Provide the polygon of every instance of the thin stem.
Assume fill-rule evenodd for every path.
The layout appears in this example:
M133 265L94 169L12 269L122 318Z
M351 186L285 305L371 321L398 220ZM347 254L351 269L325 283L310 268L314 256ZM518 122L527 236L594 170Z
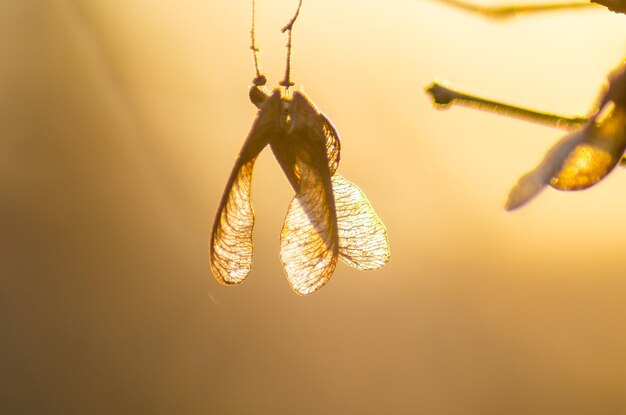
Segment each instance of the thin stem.
M260 51L256 44L255 27L255 17L256 13L255 0L252 0L252 10L251 35L251 44L250 48L253 52L254 63L255 67L256 75L252 83L256 86L262 86L266 84L266 77L262 74L260 70L258 58L258 54Z
M470 12L481 14L490 18L501 19L510 18L520 14L562 10L565 9L574 9L586 7L597 6L591 2L584 2L566 1L548 4L535 4L523 5L501 6L486 6L478 5L462 0L435 0L439 2Z
M578 128L590 120L585 117L570 117L528 109L459 92L446 87L436 82L435 82L425 90L432 96L434 103L442 108L446 108L455 103L467 107L518 118L525 120L568 130Z
M294 82L291 79L290 75L291 67L291 61L292 39L292 34L293 26L299 15L300 9L302 4L302 0L299 0L298 8L292 18L285 27L282 28L281 32L284 33L288 30L288 42L286 46L287 48L287 57L285 77L279 84L285 88L287 93L290 86L294 86Z

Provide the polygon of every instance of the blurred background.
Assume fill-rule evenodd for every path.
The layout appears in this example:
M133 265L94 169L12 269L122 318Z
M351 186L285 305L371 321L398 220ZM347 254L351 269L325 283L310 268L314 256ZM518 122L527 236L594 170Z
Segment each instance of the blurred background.
M361 187L388 228L393 258L381 271L363 273L340 264L327 287L305 298L291 292L279 260L279 233L292 191L269 150L258 159L253 185L255 260L250 278L239 287L221 287L210 274L207 256L208 235L230 170L257 111L246 95L255 71L249 47L250 1L181 0L173 1L22 0L0 2L0 412L4 414L213 414L272 413L577 414L626 412L626 276L623 251L626 238L626 171L617 170L597 186L583 192L563 193L548 189L522 210L507 214L502 207L509 189L564 134L558 130L461 108L436 112L422 89L438 76L458 88L530 107L573 115L587 113L609 71L626 55L626 16L613 14L600 7L491 21L425 0L354 1L306 0L294 30L293 76L297 84L336 125L343 141L340 173ZM295 11L296 0L257 0L257 33L262 68L273 86L283 77L286 37L279 32Z

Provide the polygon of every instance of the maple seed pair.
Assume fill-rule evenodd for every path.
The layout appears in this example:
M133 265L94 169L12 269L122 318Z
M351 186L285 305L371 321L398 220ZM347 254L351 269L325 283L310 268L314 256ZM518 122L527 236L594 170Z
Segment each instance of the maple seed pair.
M311 102L303 93L294 92L292 97L288 97L288 87L294 84L289 79L291 40L291 30L300 9L301 2L297 12L283 31L289 31L288 54L286 75L281 85L285 87L285 95L277 88L270 94L264 89L265 77L259 72L254 39L254 20L253 16L252 43L257 74L250 92L250 100L260 109L234 166L218 209L209 244L211 270L218 281L228 285L241 283L251 271L253 248L252 235L254 215L250 201L253 165L258 155L268 144L296 194L289 206L280 237L280 256L290 284L295 292L302 295L312 293L327 283L334 271L338 258L357 269L368 270L381 268L390 259L386 230L361 190L352 183L336 173L340 157L340 142L335 127Z

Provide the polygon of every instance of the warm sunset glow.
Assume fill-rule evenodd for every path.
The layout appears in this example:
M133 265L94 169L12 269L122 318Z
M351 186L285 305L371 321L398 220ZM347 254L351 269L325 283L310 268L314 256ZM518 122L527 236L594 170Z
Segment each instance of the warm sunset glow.
M309 221L312 214L329 219L328 189L312 179L307 201L299 202L291 179L311 174L302 162L289 177L267 147L253 160L236 160L260 110L248 98L256 74L250 45L251 1L183 0L179 1L23 0L0 2L0 219L0 328L1 414L426 414L441 415L540 414L626 414L626 325L624 256L626 171L618 166L605 176L621 152L612 139L625 116L610 111L600 120L595 143L584 143L580 128L562 130L461 107L438 112L422 89L436 79L450 80L455 87L503 102L570 117L589 117L607 76L626 56L626 17L599 6L489 19L434 0L341 1L305 0L294 28L289 98L301 91L331 121L341 140L341 158L330 157L331 186L337 218L335 235L303 252L300 237L313 234L306 225L332 229L332 220ZM554 145L573 135L573 169L603 180L581 192L562 192L545 185L540 195L514 213L503 210L504 198L518 178L540 164ZM259 65L270 91L285 78L287 35L281 32L297 8L297 0L257 0L256 31ZM284 270L305 277L328 267L305 260L329 254L336 267L327 286L308 296L295 296ZM217 253L214 269L243 284L227 288L213 278L206 250L216 216L222 222ZM513 0L475 0L482 6L508 6ZM382 268L388 254L385 235L389 235L392 257ZM326 248L339 239L336 257ZM245 242L234 251L229 238ZM310 265L313 273L298 272Z

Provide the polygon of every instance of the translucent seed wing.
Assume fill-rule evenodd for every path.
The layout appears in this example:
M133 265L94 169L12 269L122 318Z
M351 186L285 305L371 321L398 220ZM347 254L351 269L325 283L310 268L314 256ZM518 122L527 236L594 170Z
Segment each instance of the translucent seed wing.
M533 171L522 177L510 194L506 206L509 210L517 208L531 199L547 184L559 190L578 190L590 187L605 177L620 161L626 148L626 69L626 65L622 64L609 75L607 85L600 95L592 121L578 131L565 137L550 150L540 165Z
M580 190L590 187L605 177L609 174L621 159L626 148L626 111L619 108L615 108L600 125L588 124L580 130L568 135L561 140L550 150L537 168L521 178L510 194L505 209L510 210L520 207L534 197L547 183L559 190Z
M255 158L237 168L233 180L229 180L227 190L225 191L226 199L223 199L217 215L210 242L210 262L212 271L216 279L223 284L237 284L244 280L251 270L253 246L252 239L252 231L254 223L254 213L250 201L250 189L252 174Z
M356 185L336 173L332 178L332 182L336 208L339 237L339 258L349 265L360 270L372 270L380 268L387 263L390 257L389 245L385 226L377 215L364 194Z
M326 138L326 148L328 163L331 175L335 174L339 164L340 158L340 148L341 150L340 140L337 132L334 126L330 120L323 114L319 113L322 123L324 134Z
M537 195L551 180L561 169L566 159L569 155L584 138L587 127L567 135L554 145L548 152L540 164L535 169L521 177L509 194L505 207L508 210L516 209L525 204Z
M617 108L598 126L589 126L587 133L582 141L569 155L560 170L550 182L551 186L559 190L580 190L590 187L608 175L621 159L626 148L626 112Z
M338 238L336 221L330 199L332 194L327 191L325 184L315 170L305 164L301 168L302 177L300 191L293 199L288 210L281 233L281 259L292 289L299 294L304 295L314 292L328 282L336 266L338 250Z
M559 190L576 190L588 188L602 179L610 172L622 158L626 144L626 66L623 62L609 74L607 83L600 96L595 114L592 118L593 124L588 126L583 141L571 153L565 161L562 168L551 181L551 186Z
M254 213L250 202L251 190L251 182L254 163L259 153L268 143L280 127L281 106L280 93L276 91L264 101L234 166L228 181L217 211L209 245L210 266L216 279L223 284L236 284L242 282L250 272L253 252L252 233L254 222Z
M290 125L284 139L287 145L276 146L275 154L282 165L291 162L295 163L292 170L297 172L298 191L289 207L281 233L281 259L291 286L296 293L303 295L312 293L327 283L335 269L338 253L338 238L337 219L326 148L326 142L321 119L312 104L301 93L295 93L289 109Z

